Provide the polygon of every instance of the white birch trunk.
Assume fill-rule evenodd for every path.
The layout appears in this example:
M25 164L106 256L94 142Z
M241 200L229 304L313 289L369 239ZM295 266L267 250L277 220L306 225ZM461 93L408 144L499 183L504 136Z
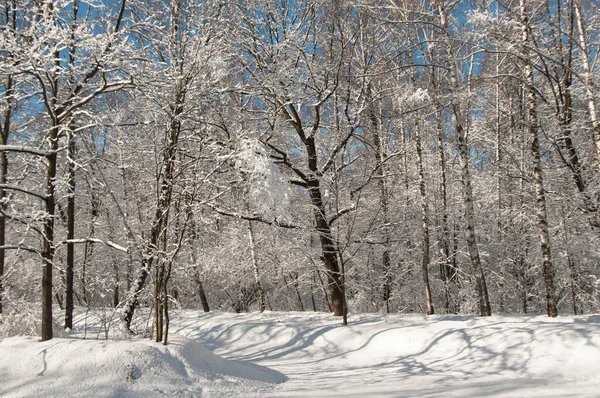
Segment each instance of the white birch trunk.
M447 12L444 7L442 1L438 1L438 8L441 24L443 28L444 42L449 61L449 68L450 72L452 97L451 108L455 118L455 123L458 145L458 157L461 170L461 180L463 187L463 195L465 219L465 237L469 252L474 274L476 281L476 287L479 300L480 314L483 316L491 316L491 312L485 276L476 241L474 201L470 173L469 152L466 129L460 102L456 95L458 88L458 67L454 58L447 20Z
M550 240L547 218L546 201L544 189L542 169L538 133L539 125L537 115L536 93L534 83L533 69L527 48L530 41L528 26L529 22L526 7L526 0L520 0L521 25L522 33L525 81L527 86L528 112L529 120L529 127L533 165L533 181L537 205L537 219L543 264L543 274L546 291L546 296L547 312L549 317L557 317L557 311L554 284L554 270L551 257Z
M574 6L576 21L579 33L579 43L584 72L584 83L586 90L587 102L590 119L592 125L599 171L600 169L600 125L597 114L593 85L593 79L590 59L589 58L589 51L585 35L585 28L583 23L583 19L581 7L581 0L574 0Z

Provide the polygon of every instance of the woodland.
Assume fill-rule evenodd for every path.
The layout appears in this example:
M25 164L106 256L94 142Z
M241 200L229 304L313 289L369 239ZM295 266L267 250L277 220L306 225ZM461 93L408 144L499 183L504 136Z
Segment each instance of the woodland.
M72 329L74 308L101 311L114 327L130 333L147 333L167 345L171 308L233 311L327 311L346 323L348 313L497 314L587 314L600 311L600 178L599 72L600 28L599 2L587 0L157 0L0 0L0 337L31 333L49 341L59 329ZM140 330L135 320L139 307L152 314L149 330Z

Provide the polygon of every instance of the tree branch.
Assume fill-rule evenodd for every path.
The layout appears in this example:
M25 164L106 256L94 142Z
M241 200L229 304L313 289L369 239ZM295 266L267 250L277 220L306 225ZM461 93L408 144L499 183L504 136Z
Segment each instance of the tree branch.
M286 222L282 222L275 219L272 221L267 220L262 217L258 215L252 214L254 215L243 214L226 210L219 208L213 204L205 203L209 207L219 214L244 220L251 221L255 221L260 222L267 225L281 227L291 229L302 229L302 227L297 225Z
M125 247L119 245L111 241L88 237L89 238L71 239L65 240L59 243L62 244L70 244L93 243L99 243L120 251L125 253L129 253L129 249Z
M339 211L338 213L334 215L329 218L328 222L331 226L331 223L335 222L338 218L356 209L356 204L352 204L352 205Z
M15 185L7 184L0 184L0 189L5 189L17 191L36 197L42 200L46 200L46 195L44 195L31 191L28 190Z
M46 157L52 154L66 149L66 147L60 148L58 150L54 151L43 150L30 147L13 145L0 145L0 152L15 152L26 153L34 155Z

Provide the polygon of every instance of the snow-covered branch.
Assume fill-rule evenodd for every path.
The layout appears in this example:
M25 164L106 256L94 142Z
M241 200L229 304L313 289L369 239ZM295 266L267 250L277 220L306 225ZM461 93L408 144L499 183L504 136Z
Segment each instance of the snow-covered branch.
M71 244L94 243L99 243L117 250L125 253L129 253L129 249L115 243L111 241L95 238L82 238L78 239L70 239L62 241L61 244Z
M55 153L66 149L66 147L60 148L56 151L43 150L25 146L13 145L0 145L0 152L15 152L26 153L39 156L44 156L42 157L48 156L53 153Z
M228 210L222 209L213 204L209 203L204 203L212 209L217 213L226 216L240 219L250 221L254 221L269 225L274 226L291 229L301 229L304 227L290 223L286 221L282 221L278 219L269 220L259 215L254 214L250 215Z

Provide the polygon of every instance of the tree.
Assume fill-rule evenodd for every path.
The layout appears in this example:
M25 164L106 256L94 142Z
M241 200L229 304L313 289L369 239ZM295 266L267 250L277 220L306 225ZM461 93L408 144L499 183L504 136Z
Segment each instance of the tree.
M14 76L10 73L6 75L3 91L4 94L2 107L3 111L2 119L0 122L0 145L7 145L11 129L11 121L15 104L14 91ZM0 315L3 311L3 284L5 264L5 251L4 246L6 242L6 206L5 204L6 192L4 188L0 188L0 199L2 202L0 212ZM16 1L5 0L3 6L3 11L2 16L4 25L16 31L17 26L17 12ZM8 158L6 152L0 152L0 186L7 184L8 162Z
M148 57L150 75L138 86L141 92L157 101L154 106L158 123L149 127L158 130L158 136L161 141L158 146L158 161L155 179L155 211L149 221L150 225L147 241L140 244L141 265L133 282L123 310L123 322L129 331L140 293L153 269L155 273L154 309L156 339L167 344L168 328L168 286L173 262L180 251L189 220L185 212L176 229L171 233L171 219L178 220L179 212L172 214L174 205L180 200L179 204L184 207L192 205L186 201L195 201L199 185L191 185L189 193L181 192L182 197L176 199L178 178L183 176L181 157L183 149L182 139L191 139L202 134L202 121L207 100L203 96L210 98L211 90L218 90L218 85L225 75L220 69L223 55L218 23L221 6L210 3L200 5L181 0L172 0L166 6L160 1L155 4L165 13L148 16L155 19L149 30L136 32L140 41L144 42L151 52ZM194 158L197 154L189 154Z
M548 228L546 200L544 189L538 133L539 127L537 112L536 93L533 71L528 49L530 45L529 24L529 20L526 0L520 0L520 10L524 67L524 75L527 91L529 124L528 128L530 132L531 149L533 160L533 181L535 189L537 205L537 213L539 234L543 260L543 272L546 291L547 312L549 317L557 317L557 308L554 287L554 270L551 257L550 238Z
M308 1L297 3L283 1L276 4L243 4L233 18L241 22L235 32L235 41L239 40L243 57L239 60L244 72L244 79L255 88L250 94L261 103L253 112L265 112L268 116L268 129L260 134L261 141L271 150L274 161L292 174L291 183L304 189L312 207L315 228L320 240L322 252L320 258L326 268L334 316L344 315L344 299L339 252L331 224L339 215L330 213L324 193L324 182L355 133L357 126L357 115L363 111L357 89L344 73L353 56L351 44L347 43L344 30L338 27L343 15L350 15L341 7L330 10L335 16L330 23L318 26L325 9L317 3ZM335 116L341 114L344 119L344 128L335 129ZM341 103L334 103L335 92L343 99Z
M69 9L76 15L79 3L75 0L73 4L55 4L51 1L40 3L23 4L19 11L27 15L23 20L30 21L7 33L3 38L12 45L9 51L10 66L13 74L21 74L31 77L31 83L44 111L48 126L44 133L45 151L27 151L46 160L46 180L44 194L33 194L43 201L45 214L42 231L43 241L41 255L43 259L42 286L42 340L52 339L52 294L55 245L56 191L57 166L60 141L79 112L93 99L105 93L120 89L129 83L129 79L118 72L120 51L127 46L127 41L118 40L126 2L120 2L116 14L110 13L108 28L100 18L90 19L76 30L77 20L69 14ZM76 62L75 51L84 58ZM105 42L99 42L96 37L105 36ZM39 49L31 55L29 48Z

